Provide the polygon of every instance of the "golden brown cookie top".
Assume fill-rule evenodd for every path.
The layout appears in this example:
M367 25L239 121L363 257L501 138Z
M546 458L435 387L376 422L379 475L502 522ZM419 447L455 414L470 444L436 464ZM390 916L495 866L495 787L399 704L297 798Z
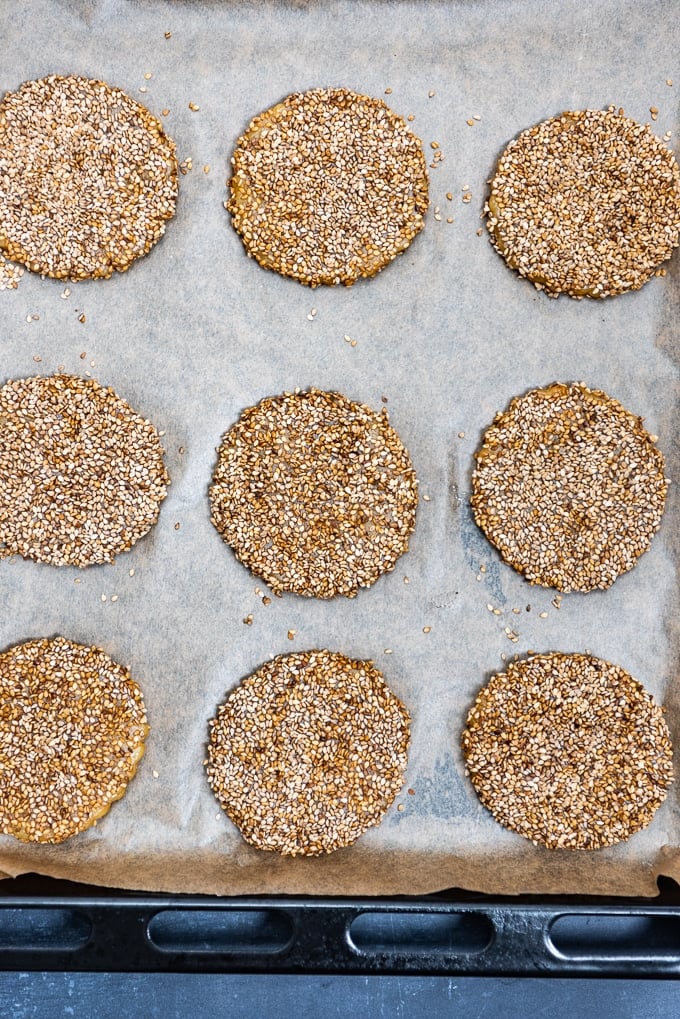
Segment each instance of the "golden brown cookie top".
M210 491L213 524L238 557L255 575L264 579L276 593L286 591L326 599L338 594L353 597L360 587L370 586L382 573L392 570L398 558L406 551L414 525L418 498L415 472L408 453L384 412L378 413L337 393L313 389L269 398L243 412L239 420L223 437Z
M567 592L608 588L621 573L633 568L639 556L648 549L662 519L668 482L664 474L664 458L640 419L604 393L579 384L556 384L516 397L485 432L472 477L472 505L475 521L507 562L532 582Z
M15 93L8 92L0 104L0 179L6 181L0 194L0 252L40 274L72 280L111 276L114 270L125 271L134 260L147 253L164 232L166 222L174 215L178 186L178 170L174 143L164 132L160 123L149 111L118 88L76 75L52 76L24 83Z
M503 151L493 177L486 209L493 244L511 266L553 297L563 292L573 297L605 297L639 289L669 257L680 239L680 171L671 151L646 127L614 111L588 110L562 113L523 132Z
M410 735L410 715L371 662L354 660L334 651L316 650L279 656L259 668L232 692L211 723L207 768L208 780L219 802L248 842L260 849L276 851L284 855L321 855L351 844L371 826L377 825L403 785Z
M144 752L144 741L149 730L141 691L124 667L117 664L99 648L84 646L61 637L29 641L15 646L0 655L0 831L27 842L58 843L87 829L106 813L113 802L122 797Z
M372 277L407 247L422 228L428 204L428 181L422 143L384 102L341 88L297 92L253 119L233 154L229 199L225 204L249 254L265 267L309 285L353 284L359 277Z
M169 479L165 469L159 435L154 426L138 414L110 388L103 388L96 380L65 374L9 380L0 391L0 556L18 555L54 565L85 566L113 561L116 554L127 550L155 524Z
M461 741L466 767L481 802L489 809L499 824L551 849L595 849L621 842L648 825L665 796L673 778L671 738L662 711L642 685L621 668L589 654L542 654L509 664L506 673L495 675L481 691L469 713Z

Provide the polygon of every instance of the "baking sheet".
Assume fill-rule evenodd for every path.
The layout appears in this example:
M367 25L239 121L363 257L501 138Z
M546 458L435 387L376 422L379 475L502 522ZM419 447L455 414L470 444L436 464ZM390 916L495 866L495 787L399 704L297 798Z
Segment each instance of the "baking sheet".
M529 125L568 108L619 106L640 122L658 107L657 134L680 130L680 29L673 0L465 2L209 3L29 0L21 5L0 4L0 90L51 73L81 73L121 86L160 116L191 169L181 177L178 214L149 256L112 280L71 284L25 275L17 291L0 292L1 379L55 371L89 372L163 429L172 486L155 529L113 565L78 571L16 560L0 563L0 646L55 633L99 646L128 667L144 690L152 730L145 758L125 797L95 828L59 847L27 846L0 837L0 867L7 876L29 871L119 887L216 893L415 894L456 886L495 892L655 894L657 873L680 877L680 819L677 784L648 829L621 846L593 853L548 852L500 828L480 805L463 773L458 736L475 693L509 656L532 650L589 651L623 665L665 704L675 740L680 745L677 618L679 542L677 411L680 364L680 257L639 292L603 302L551 300L509 271L480 230L486 180L507 140ZM220 437L244 408L265 396L308 385L338 390L377 409L386 396L391 421L412 454L423 495L410 551L386 577L351 601L316 602L287 595L265 607L255 589L267 590L238 563L210 525L207 490ZM320 859L284 859L249 848L217 806L202 772L208 720L228 691L269 656L316 646L374 660L413 715L412 745L405 787L383 822L352 847ZM445 157L430 173L431 206L425 228L405 254L373 280L315 292L263 270L246 256L222 206L232 147L252 117L296 89L340 85L386 99L429 147L436 141ZM473 524L468 506L473 451L494 414L516 394L554 380L581 380L605 391L645 418L667 459L671 488L662 529L637 567L606 592L565 596L557 610L550 590L533 588L503 563ZM520 632L517 644L506 638L507 626Z

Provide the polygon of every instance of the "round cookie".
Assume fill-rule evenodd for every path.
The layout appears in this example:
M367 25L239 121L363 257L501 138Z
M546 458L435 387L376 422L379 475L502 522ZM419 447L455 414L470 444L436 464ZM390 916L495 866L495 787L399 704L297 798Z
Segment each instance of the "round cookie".
M144 753L144 741L149 731L141 691L126 669L109 658L101 649L80 645L62 637L29 641L15 646L0 655L0 831L27 842L60 843L94 825L124 793Z
M398 558L406 551L414 525L418 498L416 476L408 453L388 421L387 412L378 413L337 393L313 389L269 398L243 412L237 423L224 435L213 476L210 497L213 524L238 557L255 575L264 579L276 594L286 591L326 599L336 595L355 596L359 588L370 586L380 575L393 569Z
M481 801L501 825L551 849L596 849L623 841L649 824L665 797L673 777L671 738L662 711L642 685L622 669L590 654L542 654L509 664L506 673L495 675L481 691L468 715L461 741L467 772Z
M404 121L381 101L339 87L295 93L253 119L232 156L233 174L229 182L230 198L225 204L250 256L254 256L260 265L314 287L320 284L351 284L361 277L372 277L407 247L423 226L428 203L428 184L423 144L408 129Z
M15 93L7 92L0 104L0 180L5 180L0 195L0 249L8 258L26 265L31 271L58 278L76 280L111 276L114 270L125 271L134 260L147 253L164 232L166 223L174 214L178 187L178 170L175 145L152 114L120 89L76 75L51 77L25 82Z
M614 111L587 110L564 113L526 130L510 143L498 161L485 211L492 242L510 266L552 296L565 293L573 297L601 298L639 289L669 257L680 239L680 171L671 151L646 127Z
M116 554L127 550L155 524L169 483L158 432L111 389L102 387L97 381L64 374L7 381L0 391L0 557L17 555L55 565L85 566L113 561Z
M207 769L209 783L220 804L249 844L286 855L317 856L351 844L370 827L378 824L403 785L410 735L409 713L371 662L355 660L324 649L279 656L261 666L232 692L210 723Z
M556 384L514 398L505 412L498 414L483 438L472 477L472 505L475 521L505 560L531 582L566 592L608 588L621 573L633 568L639 556L648 549L662 519L668 482L664 475L664 458L640 420L604 393L578 384Z

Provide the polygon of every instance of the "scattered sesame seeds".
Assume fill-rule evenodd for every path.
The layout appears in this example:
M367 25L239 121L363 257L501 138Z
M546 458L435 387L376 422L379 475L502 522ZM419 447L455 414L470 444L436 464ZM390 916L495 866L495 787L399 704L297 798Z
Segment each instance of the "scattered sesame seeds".
M115 555L128 549L154 525L169 482L156 429L150 422L142 419L111 389L104 389L97 381L61 374L8 381L0 390L0 542L0 558L15 554L55 565L83 566L114 561Z
M506 673L496 674L481 691L468 715L461 742L468 772L480 800L503 826L551 849L595 849L618 843L648 825L673 779L671 737L661 709L642 685L620 667L586 654L542 654L509 664Z
M409 537L414 527L418 497L417 482L408 452L391 426L385 409L378 413L337 393L312 390L268 398L243 412L239 420L223 437L210 491L211 521L240 560L277 593L285 591L326 599L336 595L355 596L359 588L370 586L381 574L392 570L398 558L407 550Z
M0 247L8 258L26 265L31 271L58 278L80 279L112 276L113 270L125 271L135 259L147 253L164 232L166 221L174 215L177 190L177 166L174 144L151 113L121 90L80 76L52 76L23 84L16 93L6 93L0 105L0 178L6 181L0 196Z
M125 668L116 663L100 649L80 645L61 637L21 643L0 654L0 758L2 762L2 782L0 786L0 831L27 842L59 843L95 824L124 793L144 752L144 741L149 731L141 691Z
M231 195L225 205L248 253L263 266L312 286L354 283L359 277L372 277L407 247L423 226L428 203L428 184L422 144L384 102L343 89L318 89L292 95L255 118L239 141L232 159L233 174L229 183Z
M556 384L516 397L485 433L472 478L472 508L476 522L507 562L532 582L567 592L608 588L620 574L632 568L661 524L667 488L663 456L653 444L641 421L604 393L578 384Z
M210 724L207 776L217 800L248 842L259 848L287 855L317 856L351 844L370 827L378 824L402 787L410 737L410 715L371 662L354 660L325 649L278 656L245 679L230 695Z
M199 105L196 104L192 102L189 102L188 107L192 112L198 112L200 108Z
M672 153L645 127L615 112L590 110L565 113L535 126L512 140L499 160L485 210L493 244L510 266L549 294L599 298L639 289L671 254L680 239L680 171Z

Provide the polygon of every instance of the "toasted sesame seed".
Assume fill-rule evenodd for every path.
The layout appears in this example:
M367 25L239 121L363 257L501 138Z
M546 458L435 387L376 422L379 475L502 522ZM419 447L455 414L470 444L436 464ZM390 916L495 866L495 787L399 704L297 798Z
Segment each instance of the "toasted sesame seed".
M410 719L407 711L371 662L353 660L339 653L319 650L282 655L263 665L232 692L210 724L207 776L215 797L248 842L261 849L288 855L317 856L351 844L370 827L378 824L403 785L410 735Z
M660 526L667 488L662 454L653 444L640 419L605 394L578 384L554 384L513 399L506 412L499 414L485 434L472 477L472 507L475 520L506 561L532 582L564 591L585 591L609 588L618 575L632 568Z
M510 664L505 673L495 675L479 694L468 715L461 742L467 770L479 798L501 825L551 849L595 849L618 843L648 825L667 792L673 778L671 738L662 711L642 685L620 667L586 654L543 654Z
M112 276L113 270L125 271L135 259L147 253L164 232L166 222L174 215L177 190L177 168L174 145L149 111L121 91L104 83L76 76L53 76L24 83L16 93L6 93L0 105L0 178L7 182L0 193L0 246L8 258L23 264L32 271L57 278L80 279Z
M0 254L0 291L7 290L17 289L24 272L23 266L14 265L9 262Z
M428 185L422 144L384 102L341 89L318 89L292 95L255 118L239 141L232 159L233 173L230 183L230 198L225 204L249 254L263 266L311 286L343 284L350 285L360 277L372 277L407 247L423 225L428 203ZM333 160L334 173L328 173L328 158Z
M498 162L485 211L493 244L509 265L553 297L565 292L571 296L599 298L639 289L671 254L680 239L680 171L671 151L645 127L614 112L589 110L563 113L526 131L510 143Z
M276 592L291 591L301 595L326 598L341 594L352 598L360 588L372 585L382 573L391 571L407 547L415 523L418 483L408 454L388 420L386 410L378 413L337 393L311 390L264 399L258 406L245 409L237 423L223 437L210 491L211 521L242 562Z
M13 647L0 655L0 756L2 760L2 782L0 786L0 831L26 842L59 843L87 829L107 813L112 803L121 797L135 773L144 751L144 741L149 731L141 691L125 669L98 648L83 646L60 637L30 641Z

